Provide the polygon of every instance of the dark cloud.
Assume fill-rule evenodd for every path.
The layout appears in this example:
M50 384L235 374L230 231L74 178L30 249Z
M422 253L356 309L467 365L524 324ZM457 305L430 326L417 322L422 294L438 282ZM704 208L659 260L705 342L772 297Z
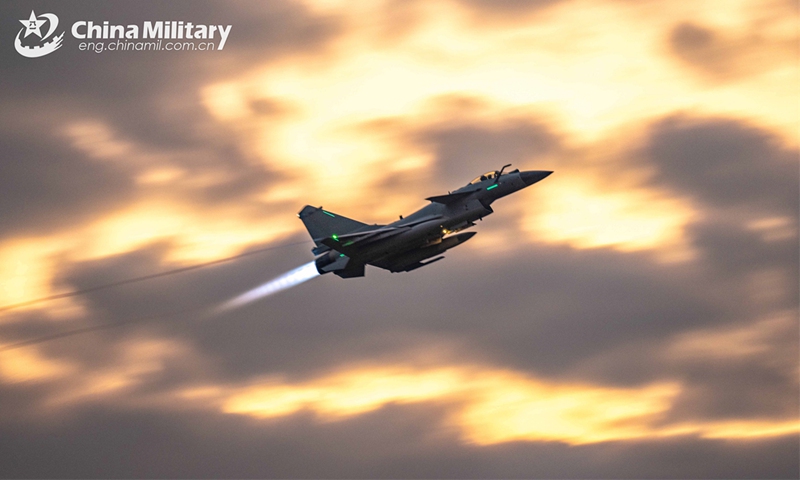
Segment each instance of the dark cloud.
M558 150L560 146L560 139L544 122L523 118L507 120L498 124L472 123L468 122L455 126L445 125L433 127L417 134L416 141L430 148L436 156L436 172L442 179L470 178L489 170L499 169L502 165L510 163L516 168L525 169L533 169L532 162L536 159Z
M748 309L762 312L785 309L796 310L798 305L798 252L800 248L797 223L800 193L799 152L783 146L777 138L763 130L739 121L721 118L696 118L673 116L657 122L652 126L646 154L656 167L653 183L692 198L716 214L690 224L687 233L702 254L706 266L715 270L714 283L745 295L752 295L753 275L778 272L782 276L773 301L757 306L751 302ZM785 223L777 235L756 229L757 222L776 218Z
M78 152L64 147L62 139L53 137L47 124L34 124L24 128L16 128L10 131L0 129L0 150L3 156L0 166L0 190L2 194L0 205L0 237L12 234L21 235L55 230L83 221L114 209L131 200L134 196L135 186L125 165L94 160Z
M730 288L739 290L745 295L748 288L752 289L753 275L780 275L778 285L764 286L771 290L772 300L761 305L750 304L751 311L778 311L784 309L796 309L800 301L800 295L795 287L799 284L798 270L800 251L796 225L788 225L786 236L776 239L769 239L739 223L719 222L709 221L692 225L689 230L695 244L702 252L707 261L707 265L718 272L720 284L726 284Z
M770 325L753 323L749 318L738 323L709 330L688 328L668 341L657 338L630 341L615 347L608 348L591 357L581 359L572 366L570 371L560 375L613 385L630 386L665 379L679 382L683 387L663 421L667 423L685 421L734 421L738 419L766 420L792 418L800 407L798 396L800 390L796 378L796 359L799 352L795 326L790 321ZM738 338L744 344L738 345L730 342ZM713 336L708 332L716 332L719 336Z
M669 356L673 340L699 331L747 327L776 312L797 312L797 290L756 305L747 295L755 273L777 270L791 287L797 286L797 233L769 241L745 222L770 215L797 219L797 153L763 129L733 119L672 116L652 124L643 156L655 167L652 185L691 199L715 220L703 216L687 227L687 237L699 253L696 263L661 264L652 255L603 249L583 250L532 242L513 255L457 249L442 262L407 275L369 269L366 278L347 280L326 276L225 315L208 315L210 307L312 259L308 244L288 247L241 261L118 288L93 292L79 299L89 314L53 322L35 311L16 312L0 325L3 341L16 341L64 329L146 320L37 345L45 358L71 365L82 375L122 366L125 346L158 338L182 350L161 360L161 369L141 375L122 395L100 396L57 408L46 402L69 388L72 377L0 385L0 472L7 477L387 477L716 478L793 478L798 470L798 436L733 441L685 437L573 446L557 443L517 442L485 447L464 444L447 425L448 404L393 405L338 421L322 422L308 412L268 421L193 409L190 405L144 406L148 398L193 385L240 385L274 373L292 380L317 376L351 363L379 365L414 362L433 351L445 361L514 369L547 380L633 387L660 381L679 381L686 388L664 420L787 419L797 410L797 377L784 359L797 357L797 337L768 338L766 353L740 359ZM250 195L280 180L238 146L231 132L211 118L200 102L199 87L289 55L315 55L343 29L338 19L315 16L296 3L153 3L91 2L69 5L43 2L34 8L59 13L65 26L78 19L113 20L123 23L191 16L194 22L234 24L226 50L212 54L55 54L33 62L0 48L0 91L5 107L0 117L0 146L5 156L0 166L0 236L46 231L90 219L139 197L171 194L201 209L224 203L245 204ZM467 179L510 162L520 168L556 168L535 163L564 150L562 139L544 119L513 116L489 122L464 120L412 132L412 140L435 154L436 188L452 188L452 178ZM211 175L223 179L217 185L198 188L176 183L161 188L134 184L141 163L93 160L58 135L69 120L98 120L134 148L140 162L157 153L194 176ZM118 256L77 263L58 258L57 289L82 289L174 267L165 257L173 245L157 244ZM725 62L720 33L687 23L674 29L670 42L689 62ZM466 2L477 12L513 14L537 11L555 2ZM32 6L17 1L0 6L2 31L16 32ZM249 108L264 119L292 114L279 100L253 98ZM508 200L478 228L478 233L517 221L502 211ZM399 189L415 185L415 178L401 174L385 181Z
M798 151L784 147L778 138L768 132L741 121L724 118L692 118L684 116L673 116L659 121L652 126L646 153L658 168L654 181L695 197L715 207L732 207L797 217L798 201Z
M109 21L120 24L188 17L196 23L234 25L225 49L217 52L124 52L97 54L77 51L76 40L68 34L63 48L52 55L31 61L8 48L0 49L0 95L6 107L0 119L0 137L5 157L2 179L4 198L0 211L4 219L1 234L23 234L36 229L52 229L99 214L133 198L163 194L180 195L184 201L217 206L226 202L244 203L252 193L263 190L279 179L258 160L243 151L230 131L210 117L199 97L202 85L241 73L284 55L318 51L337 31L336 19L315 17L293 2L240 2L235 5L207 2L150 3L146 9L123 2L83 2L66 5L56 2L43 2L34 6L37 12L53 12L60 16L60 28L68 29L76 20ZM75 122L89 121L107 126L117 140L133 145L133 151L102 165L87 158L86 152L64 146L64 128ZM180 167L187 179L200 177L220 179L215 185L200 187L176 183L160 188L135 186L132 177L143 168L142 159L131 161L134 156L158 158L158 166ZM18 32L18 18L27 18L32 5L25 2L5 2L0 9L4 31Z
M760 74L776 67L783 60L774 52L779 51L796 52L796 39L777 40L765 30L771 27L769 22L764 23L758 22L735 29L715 29L689 21L674 26L669 33L667 42L670 52L700 78L713 83L725 83ZM783 11L784 7L778 3L768 6L766 11L772 8L774 16L790 15L796 13L796 5L789 10Z
M689 23L681 23L672 30L670 38L673 47L677 50L697 50L707 48L714 42L715 38L714 32L708 29Z
M701 220L689 226L689 238L700 251L701 269L685 264L663 265L646 254L621 253L611 250L579 250L536 244L512 257L479 257L465 249L451 253L445 262L413 273L393 275L371 268L366 279L341 280L325 277L218 318L196 322L196 315L183 316L181 321L153 322L133 332L172 338L189 344L215 362L215 381L235 381L272 373L303 379L352 362L386 363L406 361L410 351L455 346L448 354L454 361L472 361L529 371L535 375L633 387L659 380L681 380L687 387L672 415L719 418L785 415L795 404L796 383L782 365L664 361L658 354L676 335L709 328L730 328L749 324L773 312L797 308L796 294L754 309L747 295L748 275L768 268L788 269L797 264L796 236L771 244L742 225ZM658 168L654 182L721 208L743 208L742 195L751 200L743 205L764 212L786 206L793 184L782 178L787 155L768 135L727 119L700 120L673 117L654 124L647 153ZM102 312L107 321L119 321L144 312L171 311L184 305L215 303L312 259L305 246L265 255L262 262L231 265L117 292L98 292L88 297L92 311ZM438 168L447 170L446 178L471 170L491 152L510 162L560 149L558 139L540 124L516 120L501 127L474 125L426 132L422 138L438 152ZM130 275L134 272L160 269L162 251L157 249L79 265L64 265L64 287L84 288ZM113 359L113 344L105 353L81 360L88 369ZM748 152L762 153L761 169L753 169ZM794 342L773 345L781 354L797 350ZM103 337L123 340L127 335L123 329ZM500 210L485 226L505 221ZM197 373L186 371L184 380L197 379ZM729 192L732 186L743 190L738 196ZM770 392L769 400L753 392ZM757 175L752 184L741 179ZM772 188L773 179L785 186Z
M88 404L70 413L58 422L41 421L34 424L9 421L0 424L0 445L4 451L0 464L4 477L72 478L440 478L794 478L798 465L798 439L794 436L745 441L706 440L688 436L641 442L612 442L580 446L541 442L517 442L486 447L466 445L442 428L441 408L426 405L388 406L371 414L320 424L312 416L301 414L277 420L255 421L246 418L185 409L167 412L116 410Z
M149 338L169 339L192 349L164 361L164 369L149 375L127 395L131 400L148 393L169 392L182 385L247 382L262 375L277 374L293 379L310 378L352 362L377 364L415 361L414 352L432 350L450 359L512 368L557 380L567 378L593 383L635 386L663 380L681 380L686 388L671 414L673 419L783 418L795 403L796 380L780 366L748 361L712 363L705 359L666 361L658 354L671 337L696 330L740 324L748 302L733 292L724 297L707 295L709 282L718 283L730 273L707 278L690 265L661 266L647 256L603 250L577 250L536 244L512 257L477 255L469 250L453 251L445 261L410 274L391 274L371 268L364 279L342 280L328 275L223 316L179 315L41 345L45 355L91 371L115 364L124 343ZM391 408L324 425L304 414L268 422L204 413L199 421L190 411L167 415L157 412L108 410L114 398L54 426L12 425L0 438L15 438L6 449L15 463L2 470L11 476L260 477L596 477L600 471L615 477L784 477L797 463L796 437L758 441L725 442L689 438L658 442L620 442L581 447L528 443L466 448L454 437L430 435L441 430L440 410ZM311 259L307 244L267 253L261 257L88 295L84 299L94 322L112 322L192 305L211 306ZM61 288L83 288L165 268L165 245L156 245L137 252L80 264L62 264ZM26 393L24 389L8 395L12 398L48 398L48 392ZM581 368L617 350L625 354L598 362L594 369ZM35 451L59 450L45 462L37 460ZM771 345L771 349L792 350L796 342ZM25 414L38 404L17 405L14 410Z
M690 232L695 244L701 248L709 261L721 269L723 274L732 275L739 275L756 271L766 268L781 268L798 263L798 256L794 229L788 227L787 236L775 239L765 239L764 235L752 229L743 228L742 223L712 222L696 223L690 227Z
M312 378L351 363L393 364L417 361L418 352L435 351L446 361L469 362L527 372L536 377L630 387L661 381L679 381L685 387L665 421L785 418L797 410L797 382L792 369L768 359L796 357L797 339L769 340L767 354L744 360L670 357L669 346L677 337L699 331L747 327L772 312L796 309L796 296L755 307L746 295L749 273L796 265L795 236L772 244L740 224L700 220L689 227L689 239L701 251L697 264L662 264L646 253L623 253L608 249L581 250L535 243L513 255L486 256L463 248L449 253L445 261L410 274L393 274L369 268L366 278L347 280L326 276L225 315L179 314L45 344L40 348L47 356L92 371L116 364L124 344L153 337L190 347L179 356L164 359L164 369L148 375L130 393L130 399L194 384L236 384L274 373L293 380ZM396 439L396 432L409 432L411 446L425 430L414 428L416 415L389 408L334 424L321 424L302 415L264 423L217 415L210 424L181 419L161 433L161 421L142 411L85 413L52 439L73 431L80 439L82 429L128 431L106 442L104 459L89 466L56 459L46 466L87 475L156 476L333 476L440 476L594 476L604 468L615 477L697 476L702 477L783 476L797 463L795 450L785 447L797 438L770 440L772 461L734 469L740 460L764 453L755 441L727 442L691 439L649 443L618 443L581 447L524 443L482 448L463 447L455 437L436 438L423 453ZM658 169L653 182L721 209L755 208L759 212L784 211L790 186L772 188L787 154L763 134L754 133L733 121L665 120L654 125L648 152ZM76 325L112 323L193 306L212 306L313 258L305 244L265 253L262 257L91 294L83 299L91 317L64 322ZM528 148L541 148L532 155L560 148L558 140L543 127L521 121L504 128L477 125L431 132L426 140L438 150L441 169L471 169L493 148L510 161L523 161ZM154 245L139 251L89 262L60 264L59 288L79 289L165 269L169 245ZM138 457L119 460L113 449L125 449L151 438L162 439L161 453L182 444L192 462L168 456L149 463ZM224 456L210 454L212 429L233 444L255 437L277 455L266 467L264 456L245 448ZM45 330L46 322L32 322L24 314L18 323L3 326L4 339ZM735 156L741 150L766 153L759 179L752 185L740 181L751 174L748 155ZM56 382L43 392L9 394L15 398L45 398L65 385ZM29 455L41 431L16 444L15 455ZM17 471L42 476L48 471L28 458ZM713 164L731 161L736 174L714 174ZM437 415L422 407L420 424L437 426ZM520 460L543 450L557 457L532 463ZM506 221L500 208L477 232ZM73 447L79 458L94 447L88 440ZM335 446L365 452L356 459L336 451ZM39 405L34 401L27 408L17 401L13 409L23 414ZM201 440L185 441L188 423ZM381 429L390 437L369 437L369 429ZM710 162L698 167L683 155ZM727 192L732 184L744 190L739 196ZM698 170L686 182L680 171ZM209 459L200 472L195 465L199 458ZM334 447L326 435L342 436ZM466 168L457 163L458 155L466 157ZM303 452L320 451L313 461ZM369 438L372 450L358 443ZM292 425L290 436L280 425Z
M479 257L467 250L452 252L444 262L409 275L369 269L367 279L342 280L327 276L223 316L193 323L167 321L150 323L150 329L195 345L197 350L214 357L225 379L271 373L306 377L349 362L400 361L411 351L452 341L458 345L457 360L487 362L555 377L573 372L584 361L625 346L652 342L681 332L739 321L747 303L733 294L716 303L704 297L706 278L693 274L691 267L658 265L647 257L601 250L581 251L539 245L512 257ZM105 321L121 321L135 316L219 302L311 259L307 246L293 246L241 264L228 265L87 296L93 311L104 312ZM161 271L157 249L71 267L61 280L61 288L86 288L146 271ZM592 372L609 382L632 385L674 375L675 370L649 362L647 348L638 352L643 370L625 375L618 365L621 359L611 363L605 373ZM448 286L433 290L430 285Z
M67 30L77 20L89 20L99 23L105 20L118 24L141 24L144 20L154 21L181 17L198 24L233 25L225 50L214 52L185 51L173 53L125 52L99 54L77 51L78 40L67 34L64 47L58 52L34 61L23 58L7 47L1 50L5 74L0 83L5 94L11 89L53 93L62 92L85 95L84 100L98 102L109 97L116 102L141 99L143 94L164 91L180 92L215 78L225 78L242 73L283 55L309 53L321 50L328 41L336 36L340 27L337 18L315 16L296 3L279 1L266 3L250 1L229 2L191 1L147 4L146 9L123 1L82 1L66 6L61 2L44 1L37 4L34 10L55 12L59 17L61 26ZM19 18L27 18L31 9L30 2L3 2L2 21L11 33L19 30Z
M794 365L781 362L780 366L772 365L767 358L752 356L739 359L704 359L704 361L686 362L674 371L683 377L686 387L677 398L669 414L669 419L686 421L699 420L721 420L734 421L741 418L764 419L778 419L791 418L796 415L800 406ZM780 345L781 352L773 352L772 355L787 355L794 352L794 360L798 352L796 345L774 342L774 346Z
M733 66L733 52L728 52L715 32L707 28L687 22L675 26L671 31L669 37L669 44L672 52L682 60L714 76L723 77L731 73Z
M529 14L538 12L564 0L501 0L497 1L487 0L458 0L461 4L481 15L488 15L510 19L518 18L519 15Z

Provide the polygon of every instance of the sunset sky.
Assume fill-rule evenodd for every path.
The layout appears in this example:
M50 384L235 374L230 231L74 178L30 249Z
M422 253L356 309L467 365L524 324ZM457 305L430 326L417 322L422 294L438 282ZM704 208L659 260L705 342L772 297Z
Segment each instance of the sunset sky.
M202 269L0 312L0 477L473 478L796 478L800 465L798 224L800 129L800 20L797 1L369 0L264 1L260 2L4 2L0 7L0 307L271 247L267 252ZM368 223L388 223L483 173L509 163L523 170L554 170L546 180L493 205L495 213L472 228L478 235L431 267L397 275L368 266L366 277L346 280L327 275L234 311L211 313L217 305L313 259L312 243L296 214L307 203ZM125 25L162 20L233 26L223 51L79 51L69 26L81 20ZM65 33L63 48L41 58L24 58L14 50L14 38L31 12L56 14ZM21 346L26 340L121 322L127 325Z

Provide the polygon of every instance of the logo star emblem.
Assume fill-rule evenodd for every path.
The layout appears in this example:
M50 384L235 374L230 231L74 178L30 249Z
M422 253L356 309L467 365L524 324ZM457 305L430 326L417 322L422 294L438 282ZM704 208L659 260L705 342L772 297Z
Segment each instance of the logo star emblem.
M29 19L25 20L19 20L26 29L24 37L28 36L32 33L36 35L40 38L42 38L40 29L42 25L47 21L45 20L39 20L32 9Z

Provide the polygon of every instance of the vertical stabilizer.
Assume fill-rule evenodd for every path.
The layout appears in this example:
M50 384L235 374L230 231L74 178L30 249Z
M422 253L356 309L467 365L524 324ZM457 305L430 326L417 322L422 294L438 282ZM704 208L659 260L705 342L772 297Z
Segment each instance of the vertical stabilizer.
M347 234L367 226L367 224L353 220L343 216L318 208L306 205L299 213L299 216L317 246L322 245L319 240L336 235L340 235Z

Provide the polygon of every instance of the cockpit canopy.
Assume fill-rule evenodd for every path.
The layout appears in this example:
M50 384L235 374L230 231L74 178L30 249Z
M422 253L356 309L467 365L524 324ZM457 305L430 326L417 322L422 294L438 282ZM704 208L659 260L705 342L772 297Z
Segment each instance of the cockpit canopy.
M492 171L484 174L476 178L470 182L470 185L479 183L483 181L495 179L497 171Z

